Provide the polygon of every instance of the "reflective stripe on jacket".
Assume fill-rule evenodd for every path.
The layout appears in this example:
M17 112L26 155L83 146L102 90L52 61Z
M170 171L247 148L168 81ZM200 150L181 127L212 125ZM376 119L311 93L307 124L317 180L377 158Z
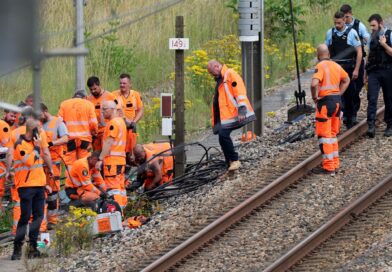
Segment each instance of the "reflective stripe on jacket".
M92 141L92 133L98 133L98 124L93 104L89 101L85 99L77 98L72 98L62 102L59 109L58 116L63 118L63 120L68 130L69 139L74 139L76 138L90 142Z
M16 188L27 187L46 186L46 176L43 169L43 160L39 152L35 151L33 142L28 142L22 137L15 143L14 154L13 153L15 177L14 175L15 185Z
M348 75L340 65L333 61L329 60L323 60L316 65L315 73L312 78L319 80L319 88L318 97L322 97L330 95L340 95L340 83L343 79L347 77Z
M246 95L246 89L243 81L240 75L232 69L227 68L227 66L223 65L221 72L223 79L222 83L218 86L219 97L218 104L219 102L220 124L222 128L237 128L241 127L250 122L256 120L256 117L252 107ZM246 109L244 113L246 116L245 120L241 122L238 121L238 111L241 107ZM214 109L212 105L212 113L211 122L213 127L215 125L214 116Z

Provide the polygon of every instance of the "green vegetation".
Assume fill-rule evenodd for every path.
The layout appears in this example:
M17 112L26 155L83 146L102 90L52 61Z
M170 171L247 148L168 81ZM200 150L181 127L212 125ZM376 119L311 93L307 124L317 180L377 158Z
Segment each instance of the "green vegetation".
M6 232L10 230L12 227L13 222L12 209L9 207L7 207L2 213L0 210L0 233Z
M97 214L90 209L86 208L76 208L70 205L69 215L61 220L56 226L54 239L53 244L57 254L61 254L63 256L67 256L72 253L76 251L88 248L92 245L93 237L93 224L95 220Z
M160 125L159 112L159 93L173 91L174 52L168 49L168 38L174 36L175 15L183 15L185 22L185 36L190 38L190 50L186 52L187 61L186 68L187 75L186 84L186 129L190 133L209 126L210 101L213 91L214 81L206 74L205 65L209 58L217 58L223 60L233 68L240 71L240 46L237 36L237 25L238 15L235 0L218 0L214 1L200 0L188 0L165 11L132 24L108 35L86 42L91 54L86 59L86 77L94 74L100 77L104 87L109 90L118 89L118 73L128 72L132 75L134 88L142 92L146 106L146 114L138 129L141 141L146 142L157 137ZM265 49L266 55L265 72L265 82L267 87L293 77L294 65L288 0L267 0L265 4L265 23L266 31ZM303 71L309 66L309 61L313 58L315 46L324 41L325 32L332 26L333 13L346 1L340 0L294 0L297 27L299 31L300 66ZM103 32L140 17L152 11L151 7L155 7L168 1L122 0L90 0L85 8L85 35L88 40ZM43 48L72 47L74 19L73 1L55 1L43 0L42 14L44 38ZM48 104L52 113L56 113L60 101L70 97L74 89L74 59L69 58L46 59L43 66L42 83L44 101ZM1 100L16 103L24 98L32 90L31 71L25 70L0 79L0 90ZM378 12L385 17L392 14L392 6L388 1L366 0L351 0L354 16L365 22L370 14Z

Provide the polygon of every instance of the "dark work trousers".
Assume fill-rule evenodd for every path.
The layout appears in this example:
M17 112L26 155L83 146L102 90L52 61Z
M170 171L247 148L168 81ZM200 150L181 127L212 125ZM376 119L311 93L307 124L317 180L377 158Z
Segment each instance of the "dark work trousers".
M219 139L219 143L221 147L225 157L225 159L228 164L232 161L237 161L238 159L238 153L234 150L234 146L232 140L230 136L232 129L228 129L220 128L218 133Z
M392 69L386 69L378 68L368 72L368 96L367 94L368 101L367 118L367 122L374 124L376 119L377 103L379 94L380 86L383 90L383 95L385 106L385 111L384 120L388 127L392 126Z
M347 123L348 124L352 124L352 120L355 115L354 116L355 108L355 98L357 94L355 81L350 80L350 83L347 89L344 93L342 97L342 105L343 115ZM352 78L352 76L354 69L354 65L350 65L342 64L341 65L343 68L348 74L350 79Z
M14 242L15 245L20 245L22 244L26 234L29 221L31 215L33 216L33 220L30 225L29 234L29 239L30 245L36 247L39 231L40 226L42 222L44 216L45 198L45 187L24 187L18 188L18 193L20 198L21 214L20 220L18 221L15 239Z
M360 93L364 85L363 76L364 78L364 60L362 60L361 65L359 71L358 78L355 80L356 90L354 97L354 109L353 116L355 117L357 116L357 112L359 111L361 103L360 97Z

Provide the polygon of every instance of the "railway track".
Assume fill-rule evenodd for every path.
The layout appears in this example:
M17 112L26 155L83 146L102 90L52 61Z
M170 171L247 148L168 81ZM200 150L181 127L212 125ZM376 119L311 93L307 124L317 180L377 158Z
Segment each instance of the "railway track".
M144 271L161 271L171 269L189 271L196 269L208 271L209 269L214 270L231 269L230 264L241 262L241 259L251 259L254 264L244 267L240 266L233 270L255 269L260 270L277 258L285 251L312 232L318 226L347 203L344 198L345 194L337 201L338 205L331 205L331 209L316 220L307 223L305 218L298 218L301 212L294 207L298 205L298 193L311 196L310 192L315 183L320 181L320 175L309 175L309 172L321 162L321 152L316 152L306 158L298 158L301 162L294 166L287 162L287 171L284 175L279 174L274 181L267 184L261 184L258 192L249 197L240 204L233 207L222 216L218 218L202 229L194 231L194 235L178 241L173 245L171 250L148 265L144 264ZM256 254L249 252L244 252L244 247L253 242L244 240L244 232L251 231L247 236L249 240L257 240L254 247L259 247L268 242L268 235L274 236L273 232L260 232L258 224L265 221L272 215L276 217L273 213L277 207L282 206L295 214L291 214L301 226L302 230L287 243L282 236L275 249L267 248L260 254ZM361 137L367 130L366 120L362 122L353 129L344 133L339 139L340 147L345 151L341 152L350 160L355 160L361 153L348 149L349 145L354 143L357 147L363 145L368 139ZM354 189L356 193L348 196L353 199L376 184L369 179L368 182ZM356 173L340 173L331 183L326 185L332 189L344 180L344 176ZM284 220L290 218L282 212L277 221L284 225ZM288 209L289 202L292 201L294 209ZM291 233L285 237L294 235L287 229L281 231ZM382 109L378 111L378 118L382 115L383 111ZM207 258L211 265L203 265ZM215 258L223 260L215 262ZM263 259L263 264L260 264L260 259ZM386 172L388 167L383 167ZM271 219L267 224L272 224ZM226 258L224 253L229 253Z

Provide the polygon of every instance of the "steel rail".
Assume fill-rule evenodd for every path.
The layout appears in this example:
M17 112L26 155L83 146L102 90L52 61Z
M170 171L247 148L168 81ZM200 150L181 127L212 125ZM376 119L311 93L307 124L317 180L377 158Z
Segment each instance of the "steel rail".
M183 259L191 254L212 239L223 233L227 229L255 209L266 203L270 200L293 184L299 179L303 177L311 170L319 165L322 160L321 152L317 151L302 162L297 165L249 198L214 221L179 245L169 251L142 270L143 271L165 271ZM358 124L338 137L339 145L339 149L344 148L364 134L368 127L365 119ZM377 119L380 118L384 111L384 107L377 111Z
M363 195L341 211L318 229L266 268L264 272L286 271L292 267L299 261L320 245L343 227L357 217L367 208L391 190L392 190L392 173Z

